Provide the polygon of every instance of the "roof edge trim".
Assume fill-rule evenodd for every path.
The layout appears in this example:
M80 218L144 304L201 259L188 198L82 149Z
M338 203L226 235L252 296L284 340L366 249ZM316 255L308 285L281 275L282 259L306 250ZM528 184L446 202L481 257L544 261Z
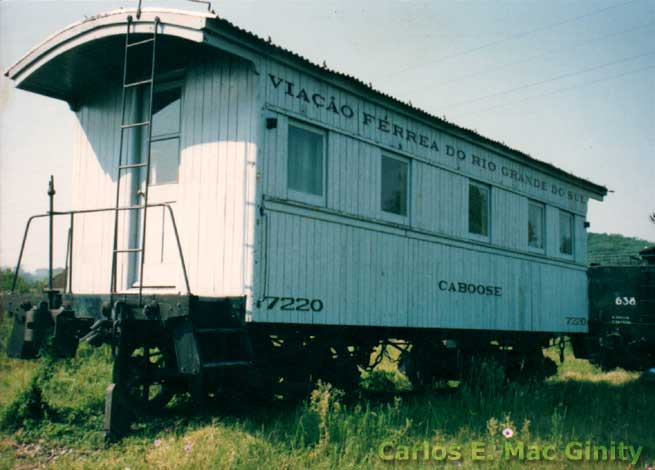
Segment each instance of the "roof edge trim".
M31 49L5 71L4 75L13 80L19 82L25 79L25 74L34 70L34 64L39 63L39 66L58 55L52 53L81 37L88 36L86 40L80 41L75 45L122 33L115 28L126 26L128 16L136 15L136 9L119 9L87 18L81 21L74 23L51 35ZM137 33L149 32L148 28L154 23L156 17L159 17L163 27L161 34L177 36L189 39L179 32L182 30L199 31L204 31L207 18L216 18L210 14L170 9L160 9L148 8L142 10L140 19L134 22ZM50 54L47 61L42 59Z

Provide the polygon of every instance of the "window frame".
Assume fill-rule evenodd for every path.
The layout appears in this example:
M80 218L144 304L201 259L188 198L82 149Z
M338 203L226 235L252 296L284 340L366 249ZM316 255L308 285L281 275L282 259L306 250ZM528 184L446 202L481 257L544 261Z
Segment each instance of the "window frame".
M467 203L467 231L469 238L479 241L491 243L492 225L492 186L488 184L477 181L469 178L468 182L466 199ZM488 211L487 224L487 235L479 234L471 231L470 208L470 196L471 186L475 186L486 190L488 194L487 211Z
M312 205L325 207L327 199L327 177L328 137L328 130L317 126L313 126L300 121L289 119L287 125L286 152L286 184L287 198L296 201ZM293 126L319 135L323 138L322 155L322 192L321 196L289 188L289 159L290 155L289 148L289 128Z
M152 148L152 144L164 141L178 139L177 165L177 169L175 181L169 181L162 183L152 183L152 175L148 175L149 186L162 186L179 184L179 171L181 162L182 140L182 117L184 106L184 79L178 77L168 79L164 78L160 79L161 81L155 83L154 89L152 94L153 100L156 93L176 89L180 89L180 107L178 128L177 132L158 135L151 134L150 145L151 158L149 171L153 171ZM150 125L153 125L154 116L152 116Z
M408 225L410 219L411 205L411 159L396 155L392 153L384 151L380 153L379 164L379 189L378 193L379 201L379 210L385 219L400 224ZM382 208L383 177L382 170L383 162L384 158L387 158L398 161L407 165L407 175L405 200L406 206L406 214L402 215L397 213L387 211Z
M563 209L559 209L558 214L558 252L560 256L570 259L574 258L576 253L575 232L575 214L569 211ZM562 218L562 214L569 216L570 220L571 242L571 252L569 253L562 251L562 224L561 222Z
M526 236L526 240L528 248L531 251L542 254L546 252L546 205L543 203L532 199L528 199L528 215L526 227L527 231ZM542 247L531 246L529 236L530 214L530 206L532 205L538 207L542 210L541 225L541 233Z

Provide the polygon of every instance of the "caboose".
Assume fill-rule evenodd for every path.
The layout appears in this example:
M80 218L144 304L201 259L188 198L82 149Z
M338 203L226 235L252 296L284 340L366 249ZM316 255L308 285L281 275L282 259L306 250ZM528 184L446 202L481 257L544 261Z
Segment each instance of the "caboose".
M110 344L115 353L114 376L107 393L107 430L111 439L127 431L124 409L156 409L177 392L189 391L201 401L212 391L232 388L284 395L321 379L347 389L357 383L361 367L371 367L372 353L387 344L400 348L402 367L416 386L459 375L476 356L497 356L513 374L527 374L543 366L542 348L555 336L587 332L586 216L589 199L602 201L607 189L389 96L354 78L314 63L238 27L212 13L140 8L99 14L61 30L36 46L5 73L18 88L66 101L77 118L73 151L73 208L63 211L52 209L36 217L65 218L70 222L65 288L50 286L44 297L7 295L5 301L16 320L8 352L16 357L34 357L53 332L52 346L61 355L73 355L81 338L94 345Z

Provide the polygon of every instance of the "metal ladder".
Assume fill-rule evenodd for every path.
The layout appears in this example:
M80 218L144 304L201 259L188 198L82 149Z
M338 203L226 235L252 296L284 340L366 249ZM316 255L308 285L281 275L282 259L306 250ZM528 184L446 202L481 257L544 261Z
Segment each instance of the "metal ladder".
M114 297L118 292L117 285L117 258L119 254L140 253L140 266L138 271L139 305L142 305L143 293L143 280L146 240L148 197L150 178L152 131L151 125L155 82L156 50L160 20L157 16L154 21L154 27L151 37L145 39L130 41L133 22L132 16L128 16L124 47L124 62L122 84L122 96L119 155L118 159L115 208L110 295L110 301L113 301ZM130 207L136 211L143 211L141 223L140 237L137 237L137 247L118 248L118 243L120 198L121 192L121 177L123 172L137 169L145 171L145 188L143 192L143 204L138 204ZM128 83L129 75L128 57L130 50L148 45L152 46L150 73L149 77ZM146 108L145 119L139 122L126 122L127 90L137 87L148 87L149 100ZM123 148L125 141L125 133L136 128L147 128L146 140L144 148L145 152L140 163L124 163L125 157Z

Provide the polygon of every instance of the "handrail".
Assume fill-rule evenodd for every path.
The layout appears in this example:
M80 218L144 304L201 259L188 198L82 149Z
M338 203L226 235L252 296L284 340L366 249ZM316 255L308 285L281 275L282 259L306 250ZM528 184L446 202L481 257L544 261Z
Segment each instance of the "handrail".
M211 7L211 2L206 0L186 0L195 3L207 4L207 11L214 13L214 9L213 11Z
M25 246L30 226L33 220L40 218L52 216L67 215L71 215L71 227L74 215L82 214L117 211L124 211L139 210L154 207L165 207L170 215L177 245L180 262L183 272L186 290L188 295L191 295L191 291L187 272L176 222L174 214L169 203L156 203L154 204L120 207L115 207L92 209L86 209L66 211L55 211L31 216L27 221L22 241L18 259L13 279L11 291L13 294L16 286ZM70 279L71 286L68 287L72 289L72 276ZM71 259L72 257L72 245L71 247Z
M190 2L203 4L207 5L207 11L213 14L215 14L215 13L211 6L211 2L207 0L186 0ZM136 19L139 20L141 16L142 10L142 5L143 1L142 0L138 0L137 7L136 15Z

